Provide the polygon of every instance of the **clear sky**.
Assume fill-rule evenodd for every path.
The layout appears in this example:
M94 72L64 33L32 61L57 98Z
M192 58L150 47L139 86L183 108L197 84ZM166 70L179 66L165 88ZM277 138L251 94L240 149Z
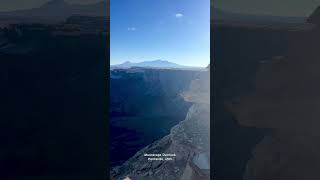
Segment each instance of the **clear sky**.
M139 62L159 59L166 60L183 65L196 66L207 66L210 62L210 0L110 0L110 26L111 64L117 64L126 61Z

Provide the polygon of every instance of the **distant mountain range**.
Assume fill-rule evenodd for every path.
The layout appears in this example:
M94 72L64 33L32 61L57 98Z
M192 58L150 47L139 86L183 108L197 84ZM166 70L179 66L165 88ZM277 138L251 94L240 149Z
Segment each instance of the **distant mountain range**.
M109 16L109 9L108 4L109 0L104 0L100 2L91 4L72 4L68 3L63 0L52 0L47 3L39 7L30 9L12 11L10 12L1 12L0 15L5 16L10 16L32 18L40 18L54 20L63 20L73 15L90 16Z
M306 17L293 17L279 16L259 15L242 13L238 13L226 11L218 8L213 8L212 11L212 17L211 17L213 21L235 21L261 23L303 23L306 21Z
M136 63L128 61L127 61L121 64L115 65L111 65L111 69L126 69L134 67L149 68L169 69L202 69L200 68L180 65L175 63L164 60L156 60L152 61L145 61Z

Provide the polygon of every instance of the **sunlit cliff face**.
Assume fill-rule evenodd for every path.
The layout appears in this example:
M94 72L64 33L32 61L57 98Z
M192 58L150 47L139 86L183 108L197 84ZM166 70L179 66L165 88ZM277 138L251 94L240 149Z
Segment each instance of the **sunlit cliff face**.
M184 99L185 101L189 102L200 103L210 105L210 70L207 70L207 73L204 74L203 77L200 77L192 81L191 83L188 91L182 93L181 95Z

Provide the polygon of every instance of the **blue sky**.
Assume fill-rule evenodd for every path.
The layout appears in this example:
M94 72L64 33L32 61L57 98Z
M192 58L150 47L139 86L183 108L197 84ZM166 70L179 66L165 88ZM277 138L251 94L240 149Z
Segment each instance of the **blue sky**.
M210 62L210 0L110 0L110 30L111 60L110 64L118 64L127 61L137 62L154 60L159 59L166 60L184 65L197 66L207 66Z

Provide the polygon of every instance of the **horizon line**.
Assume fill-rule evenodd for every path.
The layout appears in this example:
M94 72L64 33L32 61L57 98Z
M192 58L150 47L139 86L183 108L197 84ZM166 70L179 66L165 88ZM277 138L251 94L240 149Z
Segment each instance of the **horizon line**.
M189 67L207 67L210 63L210 62L206 65L200 66L202 65L198 66L200 65L193 66L195 65L187 65L174 62L167 60L157 59L152 60L138 61L134 61L126 60L116 64L112 63L111 64L111 59L109 65L112 66L119 65L123 64L127 62L134 63L141 63L145 62L160 61L165 61L170 63L174 63L178 65Z

